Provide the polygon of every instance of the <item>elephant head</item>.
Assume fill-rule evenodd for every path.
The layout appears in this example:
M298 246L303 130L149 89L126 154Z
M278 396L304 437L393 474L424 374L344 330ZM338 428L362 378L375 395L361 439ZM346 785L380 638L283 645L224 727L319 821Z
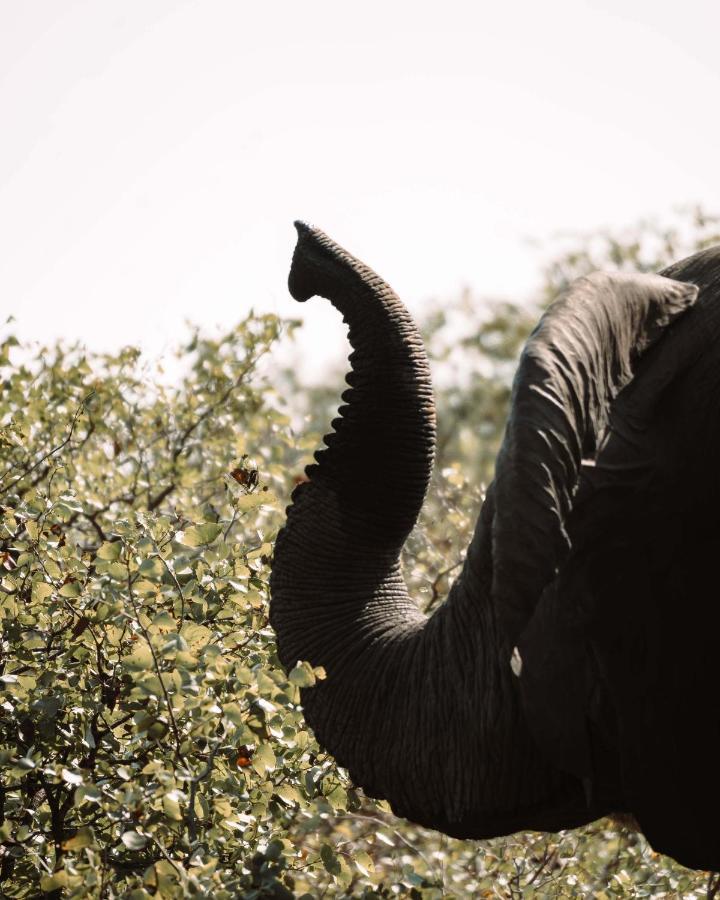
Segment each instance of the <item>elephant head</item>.
M429 368L419 333L400 300L380 277L318 230L297 222L298 239L289 279L290 292L300 302L320 294L342 313L353 350L343 405L304 482L295 489L275 550L271 581L271 616L282 664L291 668L300 659L325 668L328 677L303 693L304 712L319 741L372 797L387 799L397 814L460 838L492 837L525 829L554 831L579 825L614 810L634 813L661 848L692 864L720 865L715 842L692 855L667 822L677 810L649 800L654 786L643 782L641 764L661 715L657 704L638 727L632 723L659 682L652 654L667 639L645 619L653 602L633 553L633 525L647 528L673 475L681 449L660 413L667 399L678 415L712 337L698 337L709 320L720 337L720 322L710 301L717 292L720 258L717 249L689 259L663 275L594 274L577 282L546 311L524 348L515 380L505 438L464 564L443 606L426 618L407 593L399 554L422 506L433 463L435 419ZM628 647L613 642L619 615L628 622ZM639 543L647 549L662 524L656 518ZM643 664L635 660L636 638L643 643ZM638 612L623 608L639 593ZM626 696L626 678L636 678Z

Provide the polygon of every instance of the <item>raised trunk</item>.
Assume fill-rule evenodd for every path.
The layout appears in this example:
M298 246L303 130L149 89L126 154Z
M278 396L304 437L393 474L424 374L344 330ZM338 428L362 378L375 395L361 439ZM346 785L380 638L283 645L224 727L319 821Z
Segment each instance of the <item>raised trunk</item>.
M328 678L303 694L306 717L321 743L370 795L387 799L398 814L459 837L486 837L528 828L556 830L589 821L608 810L596 796L593 808L587 805L580 782L550 767L539 756L525 726L508 665L510 650L499 632L490 598L492 502L486 501L466 564L445 605L427 620L409 597L400 570L400 551L421 507L431 472L435 425L429 369L420 336L398 298L378 276L320 232L300 224L289 288L298 301L319 293L331 300L349 325L352 369L335 429L307 472L309 481L295 488L285 527L278 537L273 567L271 616L284 666L291 667L300 659L325 667Z

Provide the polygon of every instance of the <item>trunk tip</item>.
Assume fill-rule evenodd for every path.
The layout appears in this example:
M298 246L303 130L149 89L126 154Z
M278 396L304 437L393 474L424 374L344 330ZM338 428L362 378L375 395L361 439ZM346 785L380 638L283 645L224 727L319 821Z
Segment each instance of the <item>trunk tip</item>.
M293 224L298 234L298 238L300 239L304 236L311 234L314 230L311 224L300 219L296 219Z
M315 295L317 291L310 261L312 250L317 248L322 232L302 220L295 220L294 224L298 237L294 253L288 280L289 291L295 300L303 302Z

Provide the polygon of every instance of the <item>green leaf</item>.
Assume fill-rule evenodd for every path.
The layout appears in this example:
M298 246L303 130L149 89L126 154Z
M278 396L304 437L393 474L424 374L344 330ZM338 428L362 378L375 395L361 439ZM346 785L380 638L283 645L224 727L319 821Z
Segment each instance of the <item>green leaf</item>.
M312 687L316 682L315 674L311 666L306 662L299 662L289 674L288 678L290 682L298 687L303 688Z
M136 831L131 830L123 833L121 839L124 845L131 850L139 850L144 848L148 842L147 838Z
M361 850L355 850L352 855L352 859L359 871L365 876L370 876L374 869L374 864L372 859L369 854Z
M119 560L122 550L122 543L118 541L113 542L103 542L96 552L97 557L103 560L114 561Z
M224 819L229 818L233 815L234 809L229 800L220 797L213 800L214 809L217 815Z
M125 565L119 562L110 562L106 564L105 571L118 581L125 582L127 578L127 569Z
M95 803L100 803L102 799L102 796L98 788L94 785L85 783L77 788L74 795L74 805L80 807L84 802Z
M325 794L326 798L335 810L343 810L347 809L348 801L347 793L342 785L336 783L329 792Z
M163 688L163 684L158 676L153 672L143 672L136 676L134 682L135 686L141 692L140 696L145 695L153 696L157 698L162 697L164 693Z
M164 812L167 817L174 821L182 821L183 817L180 807L180 798L181 796L178 791L171 791L164 795L162 803Z
M161 649L161 653L165 655L169 655L173 653L177 654L179 652L187 652L188 646L186 641L180 634L174 633L170 633L166 635L166 640Z
M40 880L40 886L43 892L48 893L58 889L64 888L68 886L68 875L66 871L61 870L50 875L43 875Z
M236 497L235 502L238 509L244 512L255 509L264 504L270 502L265 494L258 492L240 495Z
M189 547L195 547L211 543L219 536L223 529L222 525L214 523L203 523L203 524L191 527L185 530L180 542Z
M264 743L258 746L255 751L252 758L252 765L259 775L263 776L275 767L276 763L276 758L271 748L268 744Z
M144 644L139 644L133 651L122 658L122 664L125 669L129 671L146 671L152 669L154 664L152 654L149 648Z
M233 724L242 725L245 717L241 708L238 703L229 703L223 704L222 709L223 713Z
M289 804L296 804L300 802L300 795L296 787L289 783L284 783L279 785L276 791L277 795L284 801Z
M338 876L341 874L341 866L337 855L334 849L329 844L322 844L320 851L320 856L324 867L331 875Z
M148 581L144 579L139 579L133 582L132 586L134 591L138 593L155 593L158 587L156 583Z
M212 636L212 632L204 625L193 623L186 623L181 629L180 634L186 642L191 651L196 652L205 646L210 640Z
M34 630L29 630L24 633L23 645L27 649L37 649L46 647L47 643L45 638L42 633Z
M166 633L175 631L177 626L176 619L164 610L153 617L151 625L151 630L158 631Z
M32 593L32 598L33 602L40 603L52 595L54 590L53 585L41 581L33 582Z
M146 578L159 578L164 574L165 570L163 565L159 559L155 558L150 558L142 561L139 567L139 573Z
M91 827L80 827L74 836L63 842L63 849L67 851L76 851L93 845L94 841L94 834Z
M72 785L83 785L84 777L81 773L72 771L64 767L61 772L62 779L66 782Z

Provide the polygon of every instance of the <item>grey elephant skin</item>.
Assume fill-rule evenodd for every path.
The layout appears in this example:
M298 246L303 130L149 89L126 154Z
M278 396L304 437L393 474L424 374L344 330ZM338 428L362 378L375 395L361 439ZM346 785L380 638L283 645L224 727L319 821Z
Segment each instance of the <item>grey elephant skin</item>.
M543 315L521 355L502 449L461 572L442 607L426 618L408 594L400 568L400 551L421 509L433 463L435 416L428 363L418 331L404 306L384 281L319 230L297 222L298 239L289 279L290 293L301 302L316 294L329 299L345 318L353 351L342 406L303 483L294 490L285 526L278 536L271 577L271 617L284 667L303 659L325 668L328 677L303 693L304 712L319 741L371 796L388 800L396 814L459 838L485 838L526 830L554 831L579 826L611 812L632 814L653 847L690 867L720 870L718 748L720 741L717 562L720 558L720 248L705 250L655 275L594 274L575 283Z

